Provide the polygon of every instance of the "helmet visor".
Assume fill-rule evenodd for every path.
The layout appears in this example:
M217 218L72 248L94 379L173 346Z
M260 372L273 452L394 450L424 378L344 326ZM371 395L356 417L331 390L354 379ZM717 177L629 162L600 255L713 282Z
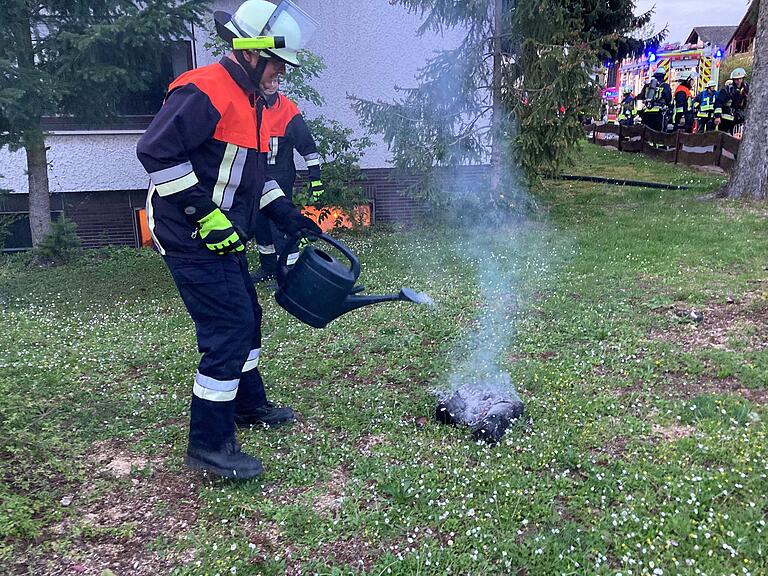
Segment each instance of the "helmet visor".
M282 0L269 19L262 33L264 35L285 37L286 49L295 52L304 49L317 28L317 22L310 16L290 0Z

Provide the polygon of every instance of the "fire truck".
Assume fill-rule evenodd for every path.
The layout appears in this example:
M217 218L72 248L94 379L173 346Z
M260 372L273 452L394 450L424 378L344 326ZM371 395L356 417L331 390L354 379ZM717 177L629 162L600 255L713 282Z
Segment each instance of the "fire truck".
M648 53L638 58L609 63L606 67L606 87L602 93L604 107L607 111L606 121L615 118L616 109L623 98L622 88L628 86L635 95L639 94L645 84L653 75L656 69L662 66L667 70L666 81L675 89L675 83L683 80L691 74L696 78L693 89L694 95L705 88L708 82L712 80L719 82L720 67L723 56L723 50L716 46L690 47L686 45L674 44L663 46L659 51Z

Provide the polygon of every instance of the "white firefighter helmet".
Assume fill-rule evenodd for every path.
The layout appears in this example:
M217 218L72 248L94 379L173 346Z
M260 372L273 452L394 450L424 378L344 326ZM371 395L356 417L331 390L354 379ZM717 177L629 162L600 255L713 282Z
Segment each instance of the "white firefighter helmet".
M718 84L716 80L710 80L706 85L705 87L708 88L717 88Z
M283 0L277 5L265 0L245 0L232 15L222 11L215 11L214 18L218 34L230 44L234 38L254 38L260 36L282 36L285 40L285 48L271 48L262 51L269 57L275 57L292 66L299 66L298 51L304 48L317 26L316 22L290 0Z
M653 75L655 76L658 75L662 75L666 76L667 71L665 67L663 66L659 66L655 71Z
M632 87L628 85L623 85L621 89L621 91L622 95L631 94L633 91Z
M740 67L735 69L731 72L730 77L731 80L736 79L742 79L746 77L746 70Z

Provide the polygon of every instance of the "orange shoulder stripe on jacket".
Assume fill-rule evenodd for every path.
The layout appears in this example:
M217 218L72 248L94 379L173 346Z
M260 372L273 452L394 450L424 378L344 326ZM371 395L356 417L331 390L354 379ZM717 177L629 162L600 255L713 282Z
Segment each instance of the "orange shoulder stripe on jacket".
M284 137L287 126L291 120L301 113L298 107L292 100L281 94L280 93L276 101L269 109L265 110L263 116L268 127L270 137Z
M259 148L259 140L256 129L256 116L249 97L236 82L221 64L216 63L185 72L170 84L169 91L186 84L193 84L208 96L212 104L221 116L214 134L215 139L242 147L255 149ZM264 138L267 126L262 126L261 152L268 151L268 137Z

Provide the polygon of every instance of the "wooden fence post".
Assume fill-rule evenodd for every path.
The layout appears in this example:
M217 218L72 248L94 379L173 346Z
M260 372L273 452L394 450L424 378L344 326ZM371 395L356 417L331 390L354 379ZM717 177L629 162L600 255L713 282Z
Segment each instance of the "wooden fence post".
M721 164L723 155L723 132L718 130L719 136L717 141L718 151L716 165L721 168L722 168Z
M679 130L676 130L675 149L674 163L677 164L678 162L678 157L681 141L680 143L680 138L681 130L677 129Z
M623 151L622 148L622 133L623 127L619 122L618 129L618 142L617 147L619 151Z

